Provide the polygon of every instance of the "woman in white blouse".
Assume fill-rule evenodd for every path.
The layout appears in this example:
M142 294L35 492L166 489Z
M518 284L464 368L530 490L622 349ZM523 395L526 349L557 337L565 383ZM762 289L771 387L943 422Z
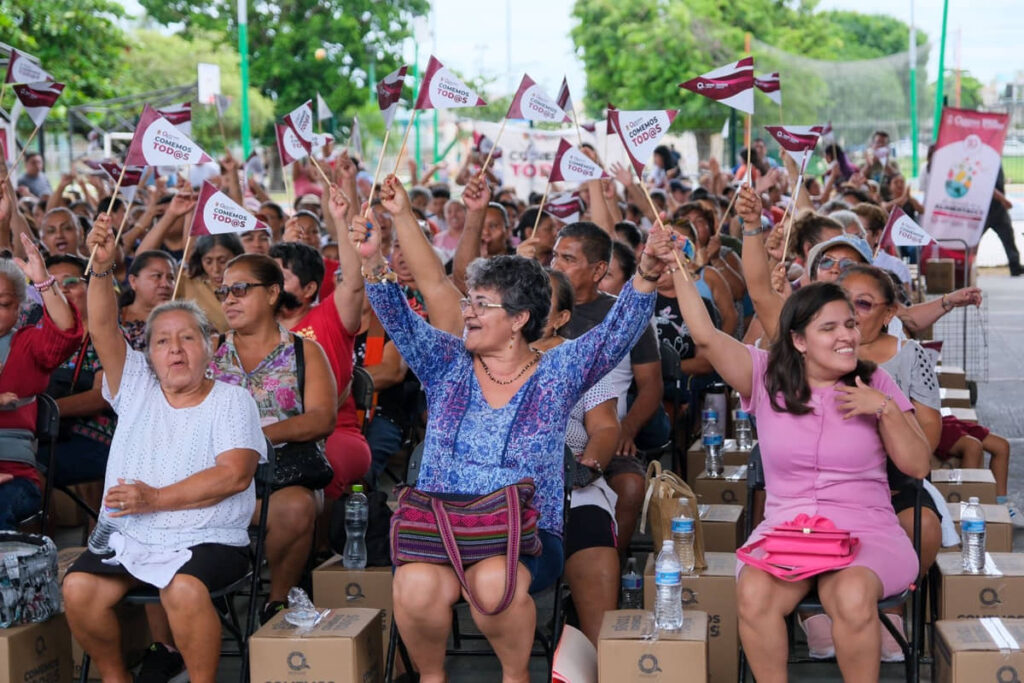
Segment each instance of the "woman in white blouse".
M209 323L193 302L170 302L157 307L148 318L146 333L148 342L145 354L130 349L119 330L112 279L115 245L107 216L99 217L89 235L89 246L96 251L88 291L89 331L105 372L102 392L120 418L108 461L103 504L119 526L110 539L113 557L102 558L87 550L70 568L63 585L67 616L73 635L91 657L104 682L130 683L132 679L121 658L120 631L114 608L127 591L143 583L158 587L175 642L193 683L212 683L215 679L221 641L220 622L208 593L236 581L248 570L248 526L255 507L253 477L266 449L255 403L246 389L215 382L205 375L212 355Z

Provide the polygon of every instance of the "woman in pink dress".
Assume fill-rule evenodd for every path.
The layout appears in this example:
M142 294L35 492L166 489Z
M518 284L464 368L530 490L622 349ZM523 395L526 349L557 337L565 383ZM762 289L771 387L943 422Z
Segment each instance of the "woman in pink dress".
M877 681L881 643L876 604L881 598L901 592L917 577L917 560L910 540L902 530L891 505L886 472L887 456L905 474L920 479L929 473L929 446L910 405L888 373L857 357L859 334L851 305L838 285L818 282L801 288L787 300L780 315L778 339L768 352L746 346L714 328L694 284L680 271L673 273L680 308L696 345L727 383L739 391L744 409L756 416L766 483L765 519L747 542L754 542L768 530L802 513L825 516L860 540L860 549L849 568L790 583L749 565L738 567L737 599L741 640L755 677L761 683L787 680L788 639L784 619L813 587L833 622L832 633L840 668L845 681ZM744 187L736 206L746 225L759 225L760 203L750 189Z

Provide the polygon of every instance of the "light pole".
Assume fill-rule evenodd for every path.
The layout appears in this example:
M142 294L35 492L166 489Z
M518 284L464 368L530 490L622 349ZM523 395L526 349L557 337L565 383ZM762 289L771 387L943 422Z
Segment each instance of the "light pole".
M249 66L247 24L247 0L237 0L237 16L238 20L241 86L240 100L241 112L241 121L240 132L244 159L248 159L251 150L250 141L251 136L249 114Z
M915 178L918 174L919 164L918 139L917 82L917 63L916 28L914 14L914 0L910 0L909 70L909 85L910 91L909 95L910 111L912 159L912 173Z
M947 30L948 8L948 0L944 0L943 5L943 14L940 44L938 71L938 75L936 87L936 95L933 125L933 141L937 140L944 97L944 85L945 71L944 62Z

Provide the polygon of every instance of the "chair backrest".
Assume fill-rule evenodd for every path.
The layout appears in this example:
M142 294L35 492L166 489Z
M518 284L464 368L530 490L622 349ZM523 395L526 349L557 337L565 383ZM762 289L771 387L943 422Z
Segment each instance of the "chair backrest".
M42 393L36 395L37 414L36 427L36 437L41 442L55 441L59 438L60 424L60 412L55 400L47 394Z
M748 457L747 470L747 485L749 490L763 490L765 487L765 482L764 473L760 448L760 444L755 444Z
M676 350L667 340L662 340L660 344L661 367L662 377L664 382L673 382L681 380L682 375L680 354Z
M358 410L368 411L372 408L373 396L375 389L372 377L366 369L360 366L354 366L351 384L351 394L354 400L355 405Z
M407 463L406 474L404 484L415 487L417 483L424 449L424 442L419 442L410 453Z

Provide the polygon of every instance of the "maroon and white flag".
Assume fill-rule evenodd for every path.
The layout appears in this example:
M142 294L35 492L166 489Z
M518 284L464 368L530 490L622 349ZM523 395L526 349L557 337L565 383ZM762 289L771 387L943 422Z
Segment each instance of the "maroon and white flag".
M128 165L149 166L176 166L201 164L213 161L210 156L184 133L147 104L144 108L133 136L125 161Z
M290 112L284 118L284 123L290 128L304 148L307 155L311 153L314 141L313 120L312 100L307 100L306 102Z
M713 70L679 85L680 87L720 102L748 114L754 114L754 64L753 57L746 57L742 59Z
M754 77L754 85L770 99L777 104L781 105L781 85L779 72L772 73Z
M309 153L307 148L294 132L290 126L283 124L275 124L277 146L282 166L286 166L302 158L306 157Z
M927 245L934 240L928 233L904 212L899 206L894 206L881 237L879 246L881 250L888 250L889 247L910 246L914 247Z
M611 113L617 109L610 103L608 103L606 111L606 135L611 135L616 133L616 130Z
M190 233L194 236L229 233L237 233L263 229L269 230L269 226L258 219L209 182L204 180L196 206Z
M376 86L377 99L385 124L385 129L390 128L398 108L408 68L405 64L398 69L384 77Z
M420 87L414 109L418 110L435 109L444 109L485 106L486 102L433 56L431 56Z
M559 146L552 163L552 168L547 181L551 182L563 181L579 183L601 178L607 175L600 166L563 138L560 141Z
M494 160L502 157L502 148L494 148L494 143L490 138L483 134L474 130L472 134L473 136L473 144L475 151L485 156L490 154ZM492 155L491 149L494 150Z
M609 109L609 121L617 132L638 175L642 177L644 167L653 154L655 148L666 133L679 110L656 110L632 111Z
M219 117L223 117L226 112L230 107L232 103L232 98L226 95L216 94L214 97L214 104Z
M829 123L816 125L811 127L811 131L819 134L822 139L827 139L833 137L833 127L830 121Z
M506 116L509 119L525 119L531 121L539 121L557 123L571 122L570 118L554 99L547 95L529 76L524 74L518 89L513 98Z
M115 183L120 179L120 190L128 202L132 203L138 187L142 180L146 166L129 166L125 168L123 177L121 176L122 170L122 166L118 162L111 160L98 162L96 165L106 173Z
M161 109L157 109L156 111L184 134L191 137L192 133L192 113L191 102L185 102L177 104L173 104Z
M548 202L544 207L544 211L550 214L561 222L567 224L579 221L584 207L582 200L577 192L562 192L551 196Z
M819 126L766 126L765 128L777 143L792 156L802 172L819 139L819 134L816 130Z
M566 77L563 77L563 81L556 97L556 102L561 109L568 114L573 111L574 107Z
M50 81L14 85L13 89L29 117L37 127L42 125L51 109L59 98L65 86L64 84Z
M37 63L13 48L10 53L5 80L4 83L28 83L33 84L51 82L55 80L52 75L47 72Z

